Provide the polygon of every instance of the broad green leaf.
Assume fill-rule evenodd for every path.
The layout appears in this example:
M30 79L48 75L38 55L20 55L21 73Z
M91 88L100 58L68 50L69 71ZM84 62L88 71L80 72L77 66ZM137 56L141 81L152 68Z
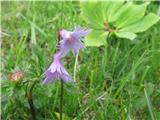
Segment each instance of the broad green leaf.
M110 10L108 9L111 4L110 3L112 2L109 1L105 2L107 1L103 1L101 2L100 2L102 9L102 13L104 21L104 22L107 21L108 21L108 17L107 14L108 16L107 12Z
M128 11L129 7L133 4L131 3L127 3L125 4L115 13L110 21L112 23L118 20L122 19L122 17L123 17L125 12Z
M124 1L123 0L121 1L117 1L119 2L113 1L105 1L97 2L99 1L89 2L81 2L81 14L84 19L87 23L91 25L91 27L98 29L100 29L104 28L104 22L107 21L111 20L112 17L123 4Z
M103 14L105 14L105 21L106 19L108 23L109 22L112 20L113 15L117 13L119 8L121 8L123 6L124 0L120 0L122 1L112 1L102 2L102 7L103 5L102 9L103 7Z
M148 4L137 5L130 3L125 4L122 8L121 6L121 8L113 18L113 19L115 22L115 26L118 28L122 28L138 21L144 16L147 5Z
M131 32L115 32L116 36L120 38L126 38L132 40L136 38L137 36L137 35Z
M98 46L96 47L106 44L106 40L108 33L107 31L102 31L98 30L100 31L96 30L93 30L86 38L86 40L85 45L88 46Z
M95 2L95 1L93 2L81 2L81 14L84 20L90 25L91 25L91 27L98 29L102 29L104 26L104 19L103 15L102 10L103 9L100 3L99 2Z
M132 32L136 33L141 32L143 32L149 28L157 22L159 21L160 17L152 13L150 13L142 19L135 23L120 30L120 31L125 32L129 31Z

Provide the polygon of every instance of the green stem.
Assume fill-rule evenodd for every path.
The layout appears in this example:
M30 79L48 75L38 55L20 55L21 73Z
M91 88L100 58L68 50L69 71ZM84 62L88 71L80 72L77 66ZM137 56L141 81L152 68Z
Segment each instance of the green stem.
M60 120L62 120L63 107L63 98L64 91L64 87L63 83L64 85L63 80L61 80L61 91L60 104Z
M104 47L104 56L102 62L103 67L102 65L103 70L102 68L104 75L106 71L106 69L105 69L107 61L108 57L107 59L108 55L107 57L108 53L106 52L108 52L107 47L108 49L108 41L111 33L109 32L106 38L106 43Z
M106 43L108 41L111 34L111 32L109 32L106 39Z
M76 73L78 61L78 57L79 53L77 53L75 61L74 70L74 82L78 82L76 80Z

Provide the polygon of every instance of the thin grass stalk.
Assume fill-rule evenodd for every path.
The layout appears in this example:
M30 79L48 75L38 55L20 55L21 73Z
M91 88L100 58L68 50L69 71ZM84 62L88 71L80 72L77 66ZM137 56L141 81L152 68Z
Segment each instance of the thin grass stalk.
M149 111L149 112L151 116L152 120L157 120L155 117L152 107L152 105L149 97L146 90L146 84L144 88L144 93L146 98L147 104Z

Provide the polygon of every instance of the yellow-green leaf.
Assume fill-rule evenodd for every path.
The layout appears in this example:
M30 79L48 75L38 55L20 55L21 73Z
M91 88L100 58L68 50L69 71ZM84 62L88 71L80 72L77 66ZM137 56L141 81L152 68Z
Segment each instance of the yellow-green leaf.
M115 13L114 19L116 20L115 23L114 23L117 28L122 28L134 23L138 21L144 16L147 4L137 5L136 5L132 3L127 3L129 4L126 4L122 7L121 8L118 12L117 10L117 16Z
M137 36L137 35L131 32L115 32L116 36L120 38L126 38L132 40L136 38Z
M128 31L136 33L141 32L143 32L148 29L153 25L159 21L160 17L152 13L150 13L142 19L135 23L120 30L122 32L127 32Z
M96 30L93 30L86 38L86 40L85 45L88 46L98 46L96 47L106 44L106 40L108 33L107 31L102 31L98 30L100 31Z
M81 2L81 15L86 22L92 27L98 29L102 29L104 26L104 18L103 16L101 4L99 2L93 1L95 2Z
M70 118L66 115L63 113L62 116L62 120L71 120L71 118ZM58 120L60 120L60 113L56 112L55 113L55 114Z

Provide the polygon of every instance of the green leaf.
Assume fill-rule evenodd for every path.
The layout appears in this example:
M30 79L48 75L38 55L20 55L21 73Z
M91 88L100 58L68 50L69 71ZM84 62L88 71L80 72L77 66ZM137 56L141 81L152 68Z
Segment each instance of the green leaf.
M132 40L136 38L137 36L137 35L131 32L115 32L116 36L120 38L126 38Z
M111 17L113 18L109 21L112 23L120 19L122 19L122 18L124 14L129 8L131 4L125 4Z
M105 22L107 19L107 22L110 22L111 21L114 14L116 14L119 8L122 7L122 6L124 2L124 0L120 0L122 1L109 1L100 3L102 4L103 17L104 15L105 17Z
M147 5L148 4L137 5L130 3L125 4L122 8L121 6L121 9L116 13L118 14L115 14L112 21L115 21L115 26L118 28L122 28L138 21L144 16Z
M105 1L97 2L99 1L89 2L81 2L80 7L81 5L81 14L83 18L92 28L97 29L102 29L104 28L104 24L107 20L107 22L110 21L112 17L123 4L124 0L116 2L115 1L111 1L103 2Z
M71 118L64 114L62 114L62 120L71 120ZM60 113L56 112L55 112L57 119L60 120Z
M94 30L90 33L92 34L89 34L86 38L86 40L85 45L88 46L98 46L96 47L106 44L106 40L108 33L107 31L102 31Z
M135 23L131 25L120 30L120 31L124 32L128 31L136 33L141 32L143 32L147 30L148 29L157 22L159 21L160 17L152 13L150 13L142 19Z
M102 10L103 9L100 3L99 2L95 2L95 1L93 2L81 2L81 14L84 20L90 25L91 25L91 27L98 29L102 29L104 26L104 19L103 15Z

